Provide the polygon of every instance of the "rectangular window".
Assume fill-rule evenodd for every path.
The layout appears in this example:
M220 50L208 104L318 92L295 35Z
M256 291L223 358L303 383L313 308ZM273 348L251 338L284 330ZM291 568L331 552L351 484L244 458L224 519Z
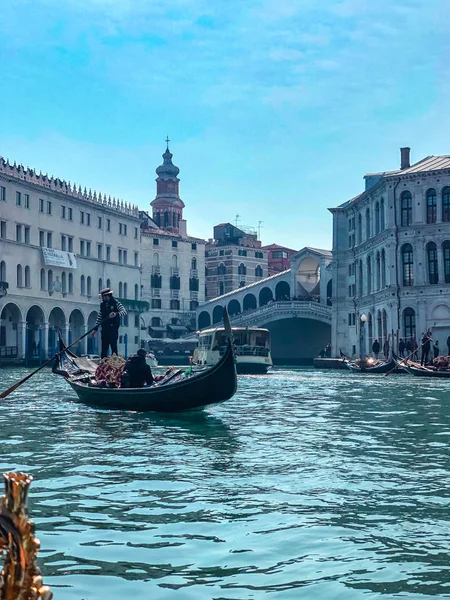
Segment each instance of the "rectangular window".
M85 255L85 242L84 240L80 240L80 255L83 256Z
M127 226L125 223L123 226L123 231L124 229L123 235L125 235L126 237L127 233Z
M39 199L39 212L44 213L44 201L43 199Z
M245 250L239 250L238 253L239 256L247 256L247 251Z
M0 186L0 201L6 201L6 187L2 186Z
M69 207L68 210L68 220L71 221L73 220L73 212L72 208Z
M161 299L152 299L152 308L155 309L161 309Z
M134 252L134 264L137 268L139 265L139 256L138 252Z
M192 243L191 245L191 249L193 250L197 250L197 243Z
M98 229L102 229L102 217L99 216L98 219Z
M445 281L446 283L450 283L450 243L446 242L444 242L443 247L444 269L444 275Z
M25 226L24 229L24 241L26 244L30 244L30 228L29 226Z
M21 206L21 192L16 191L16 204L17 206Z
M52 203L49 201L48 200L46 205L47 209L47 214L50 215L52 214Z
M52 234L53 233L49 232L47 234L47 248L52 248Z
M158 246L159 244L159 239L154 238L153 240L153 244L154 246Z
M16 225L16 241L20 243L22 242L22 225Z
M43 231L39 231L39 243L40 247L45 247L45 232Z
M124 250L123 253L123 262L124 264L128 264L127 259L127 250Z
M62 251L66 251L67 249L67 239L65 235L61 235L61 249Z
M103 256L103 245L101 244L97 244L97 258L100 260L102 260Z
M88 241L86 243L86 256L89 257L91 256L91 243L92 242Z
M122 249L118 249L118 262L121 263L123 262L123 253Z
M111 230L111 224L110 219L107 219L106 221L107 227L108 228L106 228L109 233Z
M178 246L178 242L176 241L172 241L172 248L177 248Z
M68 237L68 252L74 253L73 252L73 237Z
M445 222L450 222L450 187L445 187L442 193L442 221Z
M134 238L137 239L138 239L138 229L136 226L134 229L135 234L134 232Z
M86 222L87 226L91 226L90 225L91 216L90 213L86 213L86 217L87 221Z
M119 223L119 235L122 235L122 223Z
M110 262L111 260L111 246L106 246L106 261Z
M0 221L0 238L6 239L6 221Z
M27 209L31 208L30 207L30 199L29 194L24 194L24 207Z
M82 211L80 211L80 224L84 224L85 220L85 213Z
M66 219L66 206L62 205L61 208L61 217L62 219Z
M348 236L348 247L351 248L352 246L352 236L350 236L352 235Z

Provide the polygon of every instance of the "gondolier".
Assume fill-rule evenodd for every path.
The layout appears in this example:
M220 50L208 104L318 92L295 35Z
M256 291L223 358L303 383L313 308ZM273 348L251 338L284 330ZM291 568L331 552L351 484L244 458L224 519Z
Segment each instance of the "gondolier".
M99 295L102 300L100 306L100 310L95 325L95 329L92 335L95 336L100 324L101 326L101 358L107 357L109 347L111 347L111 353L118 355L117 343L120 324L120 317L125 316L127 312L121 303L113 297L113 291L109 288L105 288L100 291Z

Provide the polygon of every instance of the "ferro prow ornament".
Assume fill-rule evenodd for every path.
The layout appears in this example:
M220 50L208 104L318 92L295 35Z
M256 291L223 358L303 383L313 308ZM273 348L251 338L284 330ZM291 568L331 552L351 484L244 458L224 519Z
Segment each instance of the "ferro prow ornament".
M42 577L39 569L36 564L36 559L40 546L40 542L35 536L35 525L29 518L27 507L27 499L29 487L33 479L31 476L21 473L4 473L5 495L0 502L0 556L6 553L3 570L0 575L0 600L51 600L53 595L49 587L43 585Z

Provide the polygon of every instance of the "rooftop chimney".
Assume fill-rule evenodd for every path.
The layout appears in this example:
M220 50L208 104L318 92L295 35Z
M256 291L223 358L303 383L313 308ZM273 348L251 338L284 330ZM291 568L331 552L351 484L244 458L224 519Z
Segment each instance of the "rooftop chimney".
M407 169L411 166L410 161L410 148L408 147L402 147L404 148L400 148L401 154L401 170Z

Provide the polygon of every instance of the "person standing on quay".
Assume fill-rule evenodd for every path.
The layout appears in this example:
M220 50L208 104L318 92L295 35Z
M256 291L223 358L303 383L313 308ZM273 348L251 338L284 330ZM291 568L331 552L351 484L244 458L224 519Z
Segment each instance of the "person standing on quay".
M375 340L372 345L372 351L374 354L375 359L378 359L379 354L380 350L380 344L377 338Z
M99 295L102 299L100 306L100 310L95 325L95 329L92 335L94 337L101 323L101 358L107 357L109 347L111 347L111 353L118 355L117 341L120 324L120 317L125 316L127 312L121 303L113 297L113 293L110 288L106 288L100 291Z
M428 332L427 332L423 334L421 341L422 350L421 355L421 364L422 366L426 366L428 362L428 359L431 347L431 337Z

